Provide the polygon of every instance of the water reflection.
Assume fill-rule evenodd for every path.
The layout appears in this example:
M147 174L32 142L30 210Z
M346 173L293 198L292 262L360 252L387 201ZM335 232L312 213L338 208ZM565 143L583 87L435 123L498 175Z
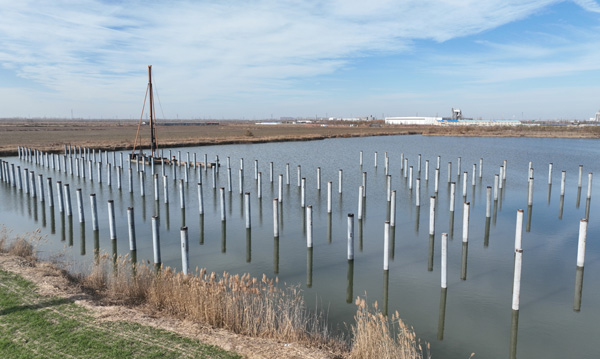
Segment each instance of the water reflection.
M187 209L183 208L181 210L181 227L185 227L186 225L186 210Z
M39 221L38 220L38 209L37 200L36 202L35 198L29 198L29 206L32 207L33 213L33 217L35 222Z
M591 202L591 198L587 198L586 201L585 218L587 220L589 220L589 215Z
M445 320L446 304L447 294L447 288L441 288L440 303L439 311L438 326L437 339L441 341L441 339L442 341L444 336Z
M117 268L117 261L118 257L117 246L117 242L116 238L111 240L112 258L114 271L116 272Z
M358 231L359 247L359 251L362 252L363 250L363 220L358 220Z
M428 258L428 271L433 271L434 251L434 235L430 233L429 238Z
M486 217L485 225L484 240L484 247L488 247L489 243L490 229L490 225L491 219L490 217Z
M450 211L449 214L449 238L452 239L453 239L454 227L454 219L455 211Z
M226 253L226 221L221 221L221 251L222 253Z
M204 214L200 214L199 217L199 244L202 245L204 244Z
M100 263L99 262L100 249L99 244L99 231L95 230L97 231L93 231L94 249L94 259L96 264Z
M383 273L383 301L382 314L385 316L389 315L388 314L389 284L389 270L384 270Z
M165 221L166 229L169 230L170 228L170 215L169 204L166 204L165 207Z
M580 206L580 201L582 188L580 187L578 187L576 199L576 208L578 209Z
M497 215L498 205L498 201L496 200L494 200L493 210L492 221L493 224L496 225Z
M333 242L332 241L332 213L328 213L327 216L328 216L327 223L327 238L329 243Z
M395 254L395 236L396 228L395 226L391 226L390 229L390 241L389 254L389 258L392 260L394 260Z
M306 286L309 288L313 287L312 286L313 272L313 249L314 248L311 247L307 248L307 271Z
M532 215L532 205L528 205L527 210L527 217L526 232L530 232L531 227Z
M509 358L512 359L516 359L517 347L518 326L519 316L519 311L517 310L512 310L511 329L510 337Z
M42 202L40 206L41 207L42 225L45 228L47 224L46 219L46 208Z
M558 219L561 220L562 220L563 213L564 201L564 195L561 195L560 198L559 210Z
M353 288L354 266L354 260L348 260L347 275L347 283L346 298L346 302L348 303L352 303L353 297Z
M252 239L251 238L251 229L249 228L247 229L246 230L246 262L249 263L251 262L252 253L251 244Z
M259 216L259 223L262 227L263 221L263 213L262 198L258 198L257 200Z
M584 267L579 267L579 265L576 269L575 293L574 298L574 302L573 309L575 312L579 312L581 308L582 294L583 277L584 273Z
M86 242L85 244L86 239L85 226L85 222L81 222L80 225L80 242L81 240L80 249L80 255L85 256L86 252Z
M55 208L51 207L50 212L50 220L51 234L55 234L56 230L55 219L55 214L54 209Z
M277 274L279 273L279 237L277 236L275 237L274 238L274 242L273 247L274 245L273 253L273 257L274 273Z
M548 206L550 205L551 201L551 192L552 184L550 184L548 185L547 202Z
M467 276L467 267L468 247L468 242L463 242L462 245L461 266L461 280L466 280Z
M415 207L415 212L416 210L415 217L415 233L418 233L419 231L420 213L420 206L416 206L418 207Z
M68 243L69 247L72 247L73 245L73 236L74 238L73 229L73 218L72 216L68 216Z

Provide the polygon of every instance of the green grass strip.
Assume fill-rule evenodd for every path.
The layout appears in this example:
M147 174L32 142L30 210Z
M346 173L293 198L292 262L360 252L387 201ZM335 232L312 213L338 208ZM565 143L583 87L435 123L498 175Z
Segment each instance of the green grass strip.
M96 322L87 310L66 299L55 298L38 295L34 284L13 273L0 270L0 358L209 358L213 359L230 358L241 358L241 356L195 340L182 337L171 332L128 322Z

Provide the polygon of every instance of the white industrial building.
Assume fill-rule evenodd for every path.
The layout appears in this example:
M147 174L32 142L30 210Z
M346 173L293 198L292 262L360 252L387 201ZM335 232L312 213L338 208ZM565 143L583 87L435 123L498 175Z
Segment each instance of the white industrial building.
M385 124L396 125L437 125L441 120L442 122L442 117L385 117Z

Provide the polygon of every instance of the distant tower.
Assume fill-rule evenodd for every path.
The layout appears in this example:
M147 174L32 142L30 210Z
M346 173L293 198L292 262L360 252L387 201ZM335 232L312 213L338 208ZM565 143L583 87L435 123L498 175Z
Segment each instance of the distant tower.
M596 122L600 122L600 109L595 115L595 120Z
M462 111L459 109L452 108L452 120L462 120Z

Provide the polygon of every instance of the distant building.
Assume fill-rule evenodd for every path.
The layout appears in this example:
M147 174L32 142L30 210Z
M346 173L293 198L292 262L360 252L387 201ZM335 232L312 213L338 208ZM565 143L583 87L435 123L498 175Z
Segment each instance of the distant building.
M440 117L385 117L385 124L396 125L437 125L443 119Z
M599 122L600 122L600 111L598 111L595 115L595 117L594 118L590 118L590 121Z
M364 121L373 121L375 120L374 116L370 115L369 116L363 117L340 117L342 118L334 117L329 117L328 120L331 121L349 121L353 122Z
M455 126L464 126L468 125L485 126L512 126L521 125L521 122L517 120L488 120L467 118L463 117L461 109L452 108L451 117L387 117L385 119L385 124L394 125L442 125L446 126L450 125ZM597 118L600 114L600 111L597 115Z

